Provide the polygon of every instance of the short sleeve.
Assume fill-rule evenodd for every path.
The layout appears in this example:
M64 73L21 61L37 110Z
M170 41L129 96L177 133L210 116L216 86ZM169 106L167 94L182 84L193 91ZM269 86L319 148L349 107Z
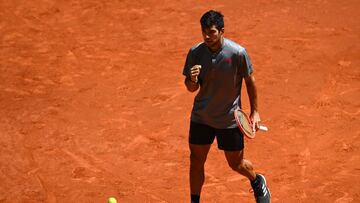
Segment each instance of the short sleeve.
M240 65L239 63L240 69L240 73L242 77L246 77L251 75L253 71L253 69L251 61L249 55L247 53L246 49L244 49L240 51Z

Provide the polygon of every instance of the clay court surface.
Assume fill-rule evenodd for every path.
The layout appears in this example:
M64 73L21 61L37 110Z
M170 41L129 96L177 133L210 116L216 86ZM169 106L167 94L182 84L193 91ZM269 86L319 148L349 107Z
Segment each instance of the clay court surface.
M300 202L309 203L332 202L341 203L360 202L360 2L356 0L319 0L191 1L150 0L86 1L58 1L52 0L12 1L0 0L0 202L97 202L105 202L109 196L114 196L122 203L189 202L189 186L188 181L189 153L187 141L190 111L195 94L187 92L183 83L182 68L189 48L202 40L199 19L204 12L210 9L221 10L225 16L225 36L246 47L254 65L258 88L260 113L263 121L271 130L267 133L258 133L255 139L246 141L246 158L252 161L257 171L266 175L272 194L272 202ZM202 196L203 202L254 202L248 181L228 168L223 153L214 145L210 152L206 166L206 179ZM244 89L243 98L245 110L249 111L247 96Z

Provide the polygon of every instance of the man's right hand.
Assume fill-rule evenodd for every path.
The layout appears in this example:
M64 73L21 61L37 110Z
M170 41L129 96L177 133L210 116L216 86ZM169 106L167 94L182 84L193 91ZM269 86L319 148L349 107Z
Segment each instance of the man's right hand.
M197 83L198 81L198 77L200 73L201 65L194 65L190 70L191 76L190 74L191 78L190 77L191 81Z

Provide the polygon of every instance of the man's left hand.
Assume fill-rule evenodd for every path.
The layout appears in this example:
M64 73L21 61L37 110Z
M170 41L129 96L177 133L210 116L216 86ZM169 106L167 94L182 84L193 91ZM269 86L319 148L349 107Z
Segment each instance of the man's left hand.
M252 121L252 126L253 132L255 132L259 130L260 122L261 120L258 112L256 110L252 112L251 111L250 117L251 123Z

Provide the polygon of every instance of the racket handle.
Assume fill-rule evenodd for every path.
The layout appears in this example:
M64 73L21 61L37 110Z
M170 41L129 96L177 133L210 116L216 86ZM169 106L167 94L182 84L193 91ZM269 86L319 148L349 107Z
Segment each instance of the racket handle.
M260 125L259 128L259 130L266 132L268 131L268 128L266 126Z

